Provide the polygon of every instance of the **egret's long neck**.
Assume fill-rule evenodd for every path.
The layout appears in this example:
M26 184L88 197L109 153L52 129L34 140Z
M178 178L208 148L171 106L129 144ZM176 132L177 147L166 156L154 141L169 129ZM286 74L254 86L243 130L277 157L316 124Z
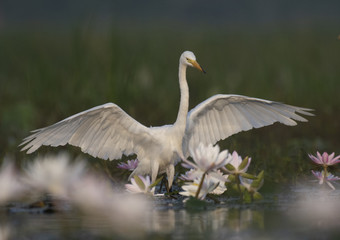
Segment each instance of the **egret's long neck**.
M174 125L178 127L182 130L184 131L186 126L186 122L189 104L189 91L187 82L186 77L186 73L187 65L183 64L180 63L179 68L179 75L180 95L180 104L178 113L176 121Z

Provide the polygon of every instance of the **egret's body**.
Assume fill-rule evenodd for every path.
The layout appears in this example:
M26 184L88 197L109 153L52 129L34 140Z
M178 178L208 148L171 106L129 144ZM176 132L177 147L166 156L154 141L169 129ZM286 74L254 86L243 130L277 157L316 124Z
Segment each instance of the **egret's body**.
M95 107L72 116L53 125L37 130L31 135L25 139L22 145L26 145L22 150L32 153L43 145L58 146L68 144L80 147L82 151L96 157L104 159L119 159L124 155L137 154L139 161L138 166L132 174L144 175L150 173L154 182L159 173L167 173L169 186L172 185L175 164L182 159L188 157L188 149L197 146L201 142L205 144L214 144L218 141L238 132L269 125L275 122L280 122L286 125L296 125L296 121L308 121L296 113L310 115L309 109L297 107L260 99L237 95L215 95L200 104L188 113L189 99L189 91L186 76L186 70L188 66L194 67L204 72L196 61L196 57L192 52L186 51L180 56L179 73L179 82L181 94L180 104L176 122L172 125L148 128L136 121L115 104L109 103Z

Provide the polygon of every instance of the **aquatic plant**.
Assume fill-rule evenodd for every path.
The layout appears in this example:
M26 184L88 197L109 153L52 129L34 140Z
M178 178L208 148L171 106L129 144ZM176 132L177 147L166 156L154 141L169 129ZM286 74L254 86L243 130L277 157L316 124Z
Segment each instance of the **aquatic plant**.
M188 196L192 196L195 190L194 196L199 199L204 199L205 195L213 191L221 184L221 188L214 193L220 192L223 193L226 186L222 187L227 180L227 177L225 176L218 170L226 164L228 160L227 158L228 150L221 151L218 145L214 146L210 144L206 146L204 144L200 143L196 149L189 148L190 154L192 157L194 162L186 160L183 160L182 166L190 169L186 174L181 176L183 178L194 182L188 183L182 187L185 191L180 193L181 195Z
M330 155L326 152L325 152L321 155L318 151L316 155L316 156L309 154L308 155L313 162L319 165L321 165L325 167L331 166L336 164L340 162L340 155L334 157L335 153L334 152L331 154Z
M263 186L264 180L264 171L261 171L254 179L246 178L241 176L239 177L241 185L244 187L247 192L248 194L249 192L250 199L247 199L247 194L244 195L244 201L250 201L262 199L262 197L260 193L257 191Z
M333 184L330 182L335 181L336 181L340 180L340 178L338 176L334 176L334 175L328 172L324 171L314 171L312 170L313 175L319 180L319 184L321 185L325 183L332 189L335 190L335 188Z
M201 177L197 178L192 182L189 182L182 186L182 189L185 191L180 192L181 195L186 196L190 196L203 200L206 196L207 194L212 192L218 187L219 183L219 181L217 181L212 177L208 175L203 174Z
M154 195L154 191L155 189L154 185L155 184L151 185L151 181L149 176L144 177L135 175L130 181L131 181L131 184L125 184L125 187L128 192L133 193L141 193Z
M330 154L330 155L326 152L325 152L321 155L317 150L317 152L316 156L309 154L308 155L311 160L315 163L323 167L323 171L314 171L312 170L313 175L318 179L319 179L319 184L321 185L325 182L331 189L335 190L335 188L331 182L331 181L335 181L340 180L340 178L330 173L328 169L329 166L332 166L340 162L340 155L339 155L335 157L335 153Z
M81 160L77 160L72 163L70 155L64 152L57 155L49 155L35 158L33 162L28 163L24 170L25 174L22 179L24 183L33 190L37 192L43 192L51 194L57 197L68 198L70 193L74 190L74 185L83 179L87 170L87 166L85 162Z
M132 171L136 169L138 165L139 162L138 159L132 159L134 160L129 160L125 163L119 163L117 166L117 168L126 169L130 171Z
M147 201L141 197L124 194L118 190L114 190L112 184L108 179L93 172L87 167L85 161L79 159L73 160L67 153L60 153L56 155L39 156L25 166L22 173L15 172L13 164L6 160L0 169L0 204L8 203L8 201L15 200L24 195L26 200L35 203L38 199L39 204L34 208L46 208L45 201L52 202L51 207L52 211L60 211L64 210L66 205L78 210L82 215L82 220L89 224L93 224L94 219L105 219L110 225L114 231L123 235L133 238L143 234L145 226L145 211L150 208ZM154 192L154 187L150 186L150 177L145 178L141 177L141 181L147 189L151 188L150 192ZM20 204L13 207L16 211L30 211L30 206ZM134 226L133 230L129 229L129 226Z
M228 156L228 160L229 164L228 163L225 169L226 171L227 172L231 174L236 175L244 173L247 171L251 161L251 158L246 157L244 160L235 150L231 155L229 152Z
M212 146L214 145L210 144L206 146L202 143L200 143L197 148L189 148L190 155L191 155L194 162L184 160L183 166L187 168L194 168L203 172L204 173L208 173L216 170L224 166L227 162L228 150L223 150L225 151L220 152L220 149L218 145Z
M230 175L228 179L232 182L233 185L235 185L237 190L241 196L242 199L243 197L242 195L243 191L241 187L240 177L249 178L251 179L256 177L246 173L250 164L252 158L246 157L242 160L242 158L235 150L232 154L228 154L228 158L229 162L222 170Z
M13 162L9 162L12 160L6 159L2 164L2 165L0 169L0 204L5 203L8 201L16 199L23 195L25 188L21 181L19 180L19 176L16 172L14 167Z
M82 181L77 181L74 185L74 189L70 194L69 200L73 207L81 211L84 215L84 220L90 223L94 220L93 219L103 218L113 227L114 231L123 235L128 235L135 238L142 233L144 226L145 211L150 207L147 201L141 197L124 194L119 191L114 190L111 183L107 179L91 174L86 174L82 179ZM133 230L128 226L134 226Z
M185 182L182 188L185 191L180 192L181 195L194 197L197 199L203 200L208 193L213 194L220 195L228 190L226 183L233 188L237 190L242 200L244 196L243 194L246 190L248 192L251 200L260 199L261 195L257 192L261 187L263 183L263 172L256 176L246 173L252 159L248 157L242 159L235 150L231 155L227 150L219 152L219 147L217 144L214 148L212 145L205 146L201 144L195 149L190 149L193 158L193 162L186 160L181 165L191 169L184 174L182 174L179 178Z

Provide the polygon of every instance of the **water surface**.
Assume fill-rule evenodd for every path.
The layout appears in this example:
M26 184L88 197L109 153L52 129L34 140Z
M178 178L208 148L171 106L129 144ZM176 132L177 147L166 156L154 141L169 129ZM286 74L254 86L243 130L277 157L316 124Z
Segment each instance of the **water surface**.
M260 239L340 239L340 191L330 191L326 188L320 190L319 186L308 187L296 186L283 193L265 195L262 201L249 204L241 204L235 199L220 198L221 203L217 204L210 200L208 206L203 210L189 210L185 208L181 197L177 199L166 197L157 197L152 200L153 210L145 212L147 221L143 222L144 229L137 229L133 226L124 226L118 229L104 218L83 215L71 208L66 208L62 211L52 213L16 212L10 211L6 213L2 210L0 235L9 236L3 239L123 239ZM117 218L117 222L125 216L112 216Z

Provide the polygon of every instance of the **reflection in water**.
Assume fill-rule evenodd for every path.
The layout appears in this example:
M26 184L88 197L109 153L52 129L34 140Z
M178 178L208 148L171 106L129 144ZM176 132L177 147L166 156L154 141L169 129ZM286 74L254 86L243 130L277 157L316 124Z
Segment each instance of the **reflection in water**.
M266 196L266 201L250 204L236 204L210 205L208 210L200 211L189 211L180 206L175 206L177 200L166 207L153 206L144 212L144 217L137 219L142 227L137 231L135 225L131 224L120 225L118 230L116 225L117 221L125 219L124 213L112 217L116 221L108 221L107 216L93 215L84 215L74 210L63 211L51 214L5 213L3 208L1 212L0 231L0 240L15 239L115 239L223 239L338 239L340 226L340 191L319 191L309 188L302 188L285 194L280 195L275 198ZM166 202L169 198L160 198L157 204L151 200L156 205L160 202Z
M172 239L202 239L208 237L216 239L225 236L237 236L251 231L264 229L264 215L262 210L220 207L216 209L196 212L190 212L183 209L181 210L153 210L148 212L144 222L146 228L144 232L138 232L138 237L142 239L157 239L161 236L166 236ZM0 240L13 239L55 239L78 236L78 239L93 237L122 236L127 237L112 226L112 222L107 221L107 218L84 216L72 211L67 213L43 214L29 214L23 213L11 214L6 217L7 222L0 225ZM134 226L126 226L124 231L129 231L129 237L135 239L137 235L131 234L134 230Z
M217 236L222 236L225 234L236 234L242 232L246 232L253 229L260 230L264 230L264 211L251 209L233 208L222 207L216 209L204 211L192 212L184 210L185 209L179 210L153 211L150 215L150 220L148 223L148 230L152 232L172 234L175 237L193 236L211 235L213 233Z
M300 186L295 189L296 200L287 213L291 218L294 223L299 224L314 231L322 231L331 232L339 229L340 225L340 190L333 191L328 188L316 188L312 189L309 187L304 186Z
M11 229L9 225L7 224L0 224L0 240L4 240L9 239L10 234L12 230Z

